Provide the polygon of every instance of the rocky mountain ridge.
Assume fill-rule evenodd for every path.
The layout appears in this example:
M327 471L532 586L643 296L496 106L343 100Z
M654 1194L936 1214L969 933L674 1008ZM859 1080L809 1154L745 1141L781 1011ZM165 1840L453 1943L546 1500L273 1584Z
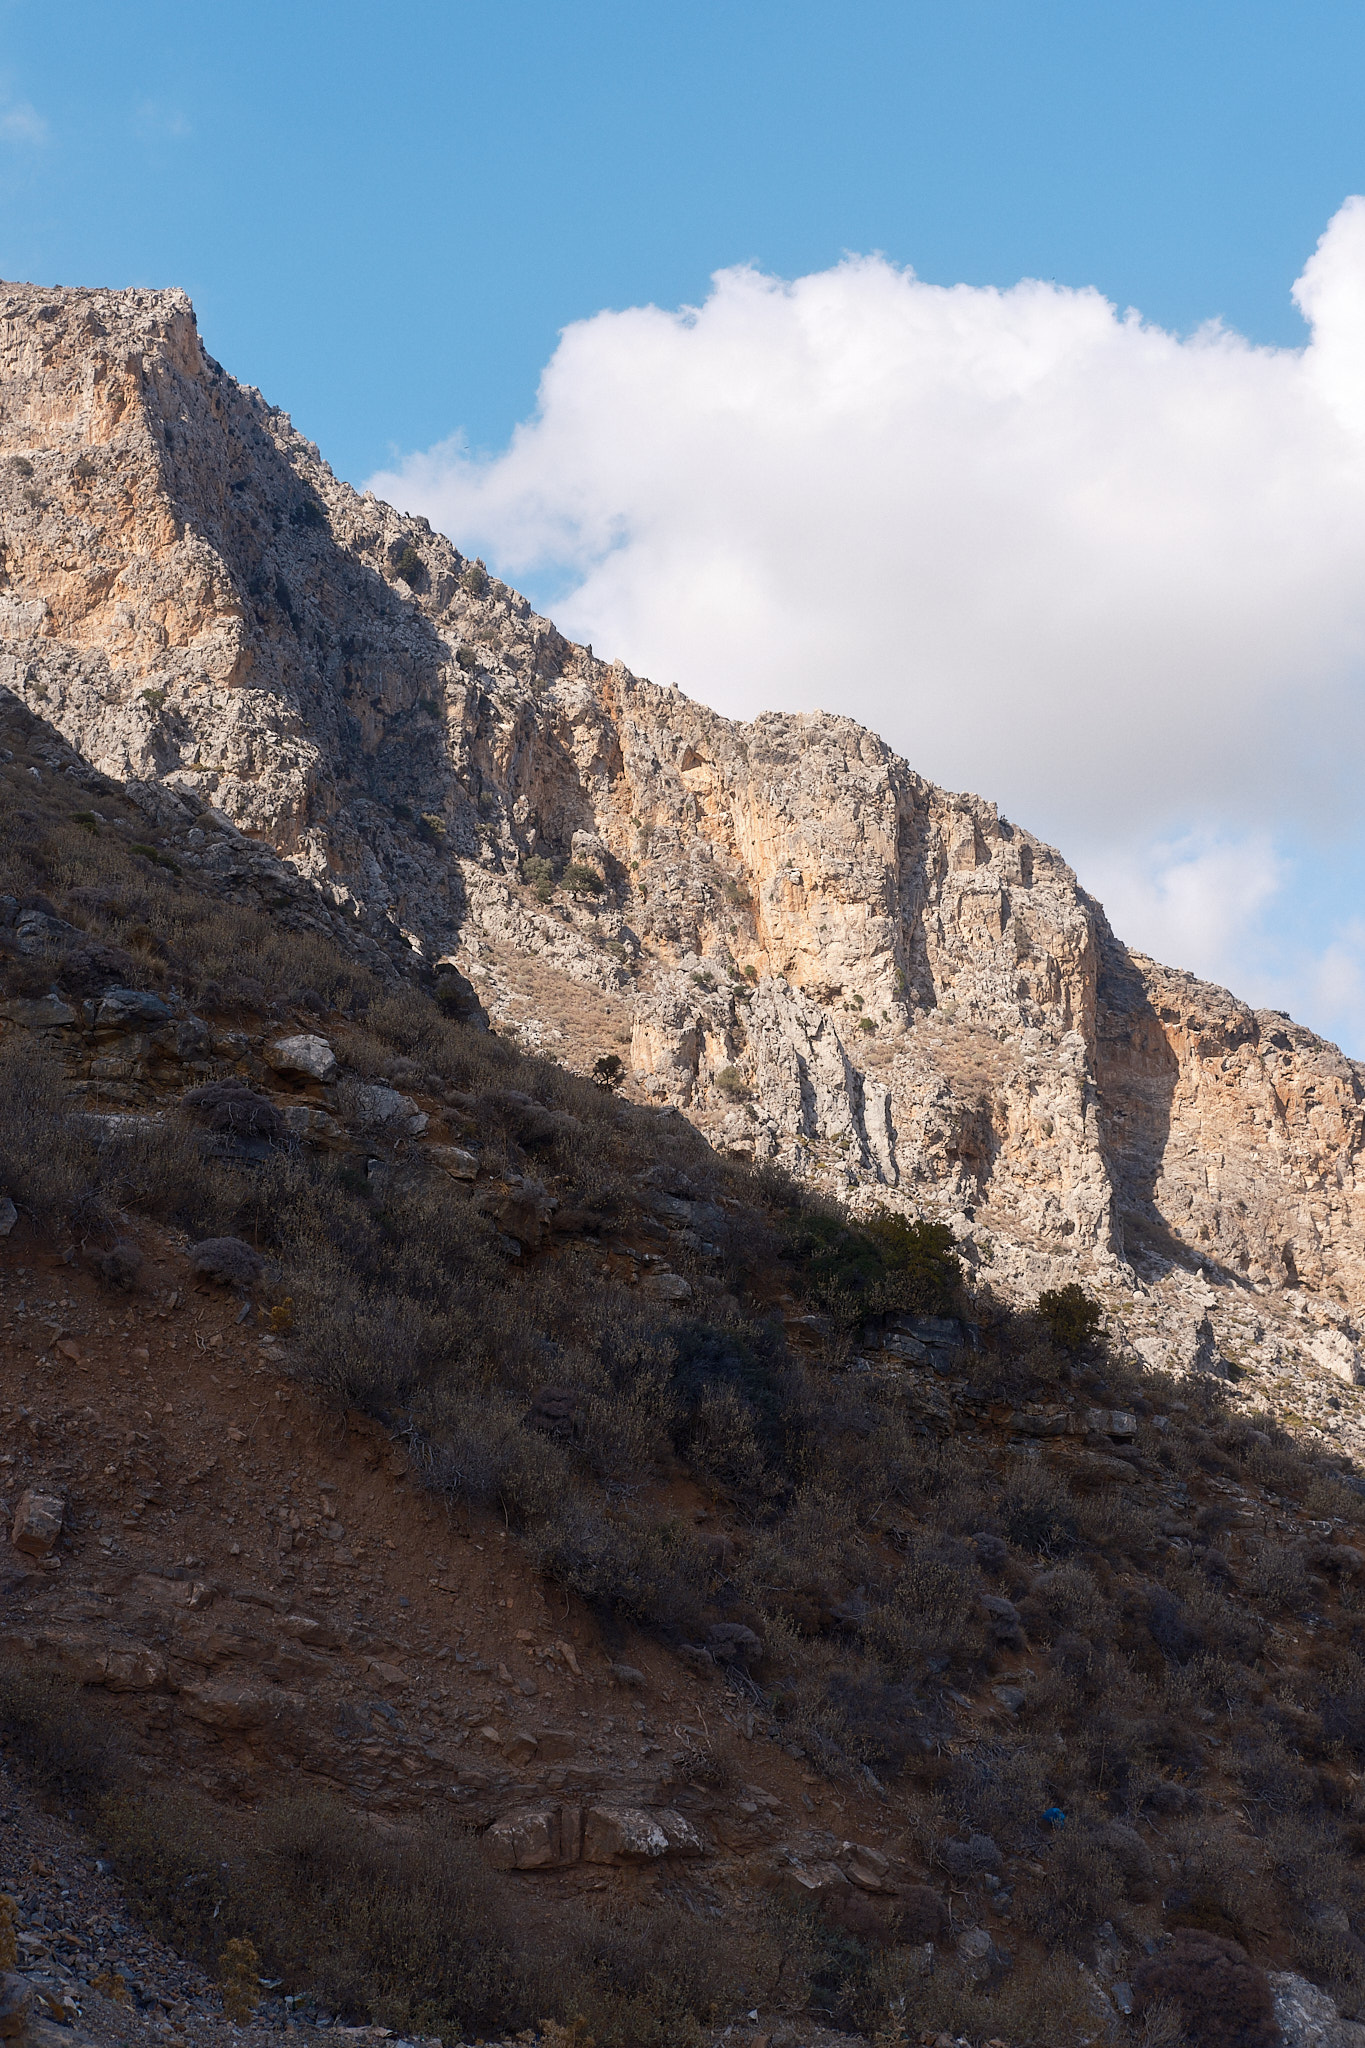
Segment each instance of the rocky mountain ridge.
M1350 1381L1365 1277L1358 1157L1365 1100L1362 1069L1305 1029L1125 949L1060 856L977 797L940 792L853 721L820 713L735 723L577 647L428 526L342 484L290 422L206 355L184 294L5 288L0 296L0 503L4 540L0 678L97 768L128 785L193 866L206 820L228 822L312 890L318 912L411 966L458 962L503 1028L572 1060L603 1038L621 1046L636 1097L676 1106L721 1146L826 1183L854 1200L941 1215L997 1286L1024 1292L1059 1274L1089 1274L1134 1342L1188 1363L1226 1358L1240 1329ZM245 901L270 886L243 874Z

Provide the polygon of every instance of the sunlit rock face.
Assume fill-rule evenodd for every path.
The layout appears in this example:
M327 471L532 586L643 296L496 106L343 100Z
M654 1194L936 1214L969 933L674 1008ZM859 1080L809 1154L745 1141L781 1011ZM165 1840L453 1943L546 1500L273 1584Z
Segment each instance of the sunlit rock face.
M527 1040L553 1050L575 1005L594 996L631 1020L619 1041L632 1092L687 1114L719 1144L819 1181L857 1202L885 1201L950 1218L971 1258L1008 1288L1065 1270L1120 1276L1130 1260L1196 1261L1248 1287L1354 1312L1365 1289L1358 1161L1363 1070L1303 1029L1125 950L1059 855L976 797L940 792L851 720L819 713L732 723L577 646L427 526L341 484L288 420L207 357L183 294L0 287L0 678L106 774L218 812L273 849L332 903L413 962L456 958L496 1012L511 961L537 966Z

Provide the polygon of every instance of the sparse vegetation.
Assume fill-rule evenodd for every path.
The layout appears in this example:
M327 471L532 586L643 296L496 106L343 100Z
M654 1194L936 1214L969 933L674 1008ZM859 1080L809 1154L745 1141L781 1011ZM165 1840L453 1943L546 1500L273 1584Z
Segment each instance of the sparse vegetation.
M532 890L538 901L548 903L553 897L556 886L553 863L545 856L529 855L522 861L521 868L522 879Z
M484 597L487 593L489 586L489 580L486 569L480 560L468 563L461 577L461 587L465 594L477 599Z
M599 872L586 863L576 860L568 863L564 869L562 879L563 885L574 895L597 895L604 892L606 885L604 879Z
M717 1929L699 1946L691 1917L676 1910L558 1908L554 1916L529 1915L516 1883L488 1870L470 1837L437 1822L384 1833L327 1798L267 1802L256 1813L223 1811L188 1796L151 1791L136 1782L110 1717L96 1714L68 1681L0 1661L0 1737L41 1786L78 1806L149 1925L218 1975L229 2019L244 2023L257 2001L261 1974L309 1992L341 2015L456 2040L580 2016L601 2048L700 2048L702 2021L775 1979L781 1961L775 1945L740 1944Z
M288 1334L294 1372L325 1402L401 1419L415 1474L451 1507L489 1509L545 1576L591 1603L605 1629L648 1628L816 1777L889 1789L915 1856L984 1919L993 1854L1010 1880L1016 1968L978 1981L918 1972L911 1935L849 1906L849 1924L783 1924L822 2010L847 2025L935 2029L1047 2048L1088 2025L1075 1966L1107 1921L1128 1949L1148 2041L1209 2038L1207 1986L1254 2043L1265 1944L1360 2008L1365 1822L1365 1604L1357 1553L1365 1502L1333 1465L1209 1379L1175 1385L1114 1355L1089 1296L1064 1287L1020 1316L964 1270L946 1226L885 1211L853 1215L783 1177L718 1158L693 1130L461 1022L469 985L438 973L430 993L359 963L326 937L139 854L133 806L102 791L93 835L59 776L35 794L15 713L0 774L0 895L45 908L52 931L29 953L0 930L5 994L81 1002L115 986L189 996L150 1052L165 1114L106 1124L70 1093L60 1033L0 1036L0 1182L22 1214L115 1288L140 1284L125 1248L141 1217L171 1224L192 1243L235 1238L261 1261L227 1273ZM214 1967L227 1939L253 1942L268 1972L317 1985L341 2012L416 2031L507 2028L580 2012L599 2043L688 2040L708 2009L769 1968L765 1950L738 1964L663 1914L576 1917L531 1940L502 1885L449 1828L397 1838L311 1803L225 1817L175 1800L127 1799L106 1726L59 1680L13 1664L0 1675L0 1721L10 1756L98 1830L150 1918ZM222 1032L259 1046L284 992L333 1043L344 1070L337 1112L374 1081L419 1091L486 1166L472 1196L381 1123L351 1152L302 1144ZM645 1223L694 1292L677 1306L612 1279L601 1250ZM551 1355L577 1420L561 1435L526 1426ZM1132 1410L1137 1438L1110 1444L1085 1417L1095 1408ZM220 1890L188 1883L226 1828ZM704 1525L659 1504L664 1487L706 1502ZM559 1204L553 1236L512 1180ZM1264 1528L1244 1527L1230 1491L1272 1509ZM553 863L532 855L523 878L553 883ZM902 1350L883 1356L870 1340L890 1324ZM1162 1939L1147 1968L1142 1929Z
M811 1302L849 1328L867 1319L896 1312L939 1315L950 1315L960 1306L961 1268L950 1228L940 1223L909 1219L883 1209L857 1225L831 1204L813 1204L791 1225L787 1253L798 1269L799 1283Z
M409 542L402 546L393 563L395 577L405 582L411 588L417 588L425 575L425 568L422 558L415 547Z
M1074 1281L1057 1290L1045 1290L1038 1298L1037 1312L1055 1343L1072 1353L1083 1351L1096 1340L1102 1325L1102 1313L1098 1304Z

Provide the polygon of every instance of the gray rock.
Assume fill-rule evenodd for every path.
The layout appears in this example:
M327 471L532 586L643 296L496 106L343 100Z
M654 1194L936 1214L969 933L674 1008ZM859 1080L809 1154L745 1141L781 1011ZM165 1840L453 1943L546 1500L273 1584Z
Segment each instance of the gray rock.
M418 1136L428 1127L429 1117L407 1096L383 1084L360 1083L348 1088L347 1097L342 1106L356 1117L362 1127L398 1135Z
M24 1977L15 1972L4 1972L0 1977L0 2041L20 2047L29 2028L34 2006L33 1988Z
M429 1148L429 1155L435 1165L452 1178L459 1180L472 1180L477 1177L479 1161L475 1154L461 1147L453 1145L434 1145Z
M18 1211L11 1197L7 1195L0 1195L0 1238L7 1237L13 1230L18 1220Z
M1090 1408L1085 1415L1086 1426L1094 1433L1104 1435L1119 1441L1129 1441L1136 1437L1138 1428L1137 1417L1129 1411L1099 1408Z
M41 1031L64 1028L76 1022L77 1012L54 994L37 998L12 998L0 1003L0 1016L10 1023L25 1029Z
M327 1040L316 1034L303 1033L290 1036L264 1045L262 1057L275 1072L326 1083L334 1079L338 1071L338 1062L331 1046Z
M980 1604L986 1615L988 1626L992 1639L1004 1646L1015 1646L1022 1641L1022 1627L1019 1612L1012 1601L1000 1595L985 1594L981 1596Z
M279 1113L285 1130L294 1138L317 1141L340 1140L345 1136L342 1126L326 1111L310 1103L287 1104Z
M118 988L106 990L99 1002L95 1017L96 1027L100 1029L127 1029L137 1025L155 1027L172 1021L173 1012L163 1000L152 992Z
M640 1291L665 1302L683 1302L691 1299L693 1291L691 1284L684 1276L670 1271L655 1271L644 1276L640 1282Z
M1365 2048L1365 2026L1343 2019L1329 1994L1295 1972L1270 1973L1275 2015L1283 2036L1284 2048Z

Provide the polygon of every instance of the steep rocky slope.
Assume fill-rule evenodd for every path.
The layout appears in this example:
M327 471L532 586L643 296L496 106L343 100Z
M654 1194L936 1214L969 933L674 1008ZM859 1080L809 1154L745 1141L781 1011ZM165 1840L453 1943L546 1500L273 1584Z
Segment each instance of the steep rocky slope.
M871 1200L942 1215L999 1285L1024 1291L1073 1268L1113 1282L1112 1312L1145 1333L1143 1284L1197 1270L1266 1306L1275 1327L1326 1340L1348 1379L1365 1279L1356 1168L1365 1098L1360 1067L1296 1025L1125 950L1060 857L983 801L934 789L870 733L837 716L767 716L740 726L577 648L427 526L341 484L286 418L206 356L184 295L9 288L0 305L0 508L4 538L1 679L188 843L202 804L275 852L370 944L467 968L502 1026L571 1060L617 1046L637 1098L676 1105L716 1142ZM1200 1304L1160 1321L1159 1339L1188 1361L1207 1340Z
M402 979L387 948L190 792L112 781L0 690L0 1741L16 1775L0 1826L20 1902L21 1986L108 2044L224 2040L216 2001L195 1972L134 1933L112 1888L89 1879L96 1848L137 1913L215 1970L228 1936L258 1943L271 2027L325 2012L453 2042L558 2016L540 2048L565 2048L577 2013L604 2048L744 2040L826 2048L826 2021L881 2036L1041 2047L1144 2035L1126 2016L1192 1941L1245 1943L1241 1988L1283 2014L1365 2014L1365 1554L1350 1339L1330 1326L1276 1331L1270 1297L1155 1262L1145 1289L1105 1280L1109 1341L1069 1350L993 1295L983 1243L961 1282L940 1234L850 1219L710 1146L667 1104L629 1103L477 1027L450 976ZM621 997L509 952L500 969L528 1000L574 986L582 1057ZM1179 1334L1238 1380L1146 1372ZM34 1778L96 1833L83 1851L31 1806ZM98 1986L117 1970L140 2003L127 2029ZM1283 1429L1257 1402L1290 1372ZM39 2017L31 2048L79 2048ZM465 1966L494 1937L496 1971Z

